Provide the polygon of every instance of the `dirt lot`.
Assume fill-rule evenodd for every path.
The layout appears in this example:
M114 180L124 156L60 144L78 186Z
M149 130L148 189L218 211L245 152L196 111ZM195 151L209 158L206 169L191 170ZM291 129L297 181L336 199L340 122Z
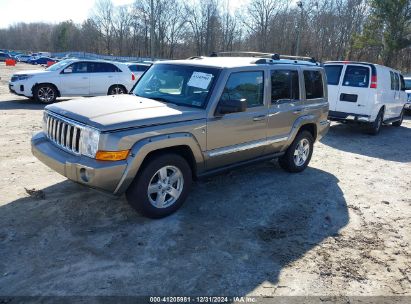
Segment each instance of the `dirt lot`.
M195 184L187 202L177 214L161 220L149 220L138 215L128 206L124 198L114 199L68 181L35 159L30 152L30 136L41 128L42 105L8 94L7 81L14 70L27 67L7 68L0 63L0 112L0 295L268 295L320 295L324 296L383 295L411 295L411 115L400 128L385 126L378 137L368 136L351 126L334 124L326 137L316 145L311 165L304 173L294 175L284 173L274 161L255 166L241 169ZM30 195L25 189L42 190Z

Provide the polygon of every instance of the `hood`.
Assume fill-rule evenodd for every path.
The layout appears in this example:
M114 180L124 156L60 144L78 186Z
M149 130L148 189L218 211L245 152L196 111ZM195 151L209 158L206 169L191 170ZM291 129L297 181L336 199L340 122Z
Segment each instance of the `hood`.
M102 131L107 131L135 127L139 127L200 119L206 119L206 114L205 110L168 104L153 100L132 95L113 95L109 96L77 99L47 106L45 109L55 113L96 128Z
M41 74L50 73L50 71L42 70L27 70L25 71L20 71L13 74L14 75L30 75Z

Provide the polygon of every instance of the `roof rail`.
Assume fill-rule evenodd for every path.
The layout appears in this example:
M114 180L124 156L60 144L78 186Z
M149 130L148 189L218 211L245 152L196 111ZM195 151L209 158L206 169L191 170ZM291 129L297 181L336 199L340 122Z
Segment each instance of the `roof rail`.
M295 60L299 60L308 61L313 63L317 63L316 59L314 57L300 56L282 55L275 53L252 52L250 52L252 51L226 51L222 52L212 52L209 57L216 57L220 55L229 55L244 54L249 55L252 57L269 58L275 60L286 59Z

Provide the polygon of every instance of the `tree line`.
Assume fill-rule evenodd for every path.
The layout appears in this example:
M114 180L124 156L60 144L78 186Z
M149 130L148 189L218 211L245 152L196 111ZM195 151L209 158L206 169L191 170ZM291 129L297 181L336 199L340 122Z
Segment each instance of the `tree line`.
M306 0L298 1L296 6L293 0L252 0L235 10L231 9L229 0L137 0L131 5L115 6L111 0L97 0L87 20L80 24L75 24L71 19L57 24L39 23L18 23L0 30L0 48L23 50L60 52L67 51L80 51L121 56L131 56L161 58L183 58L195 55L208 55L214 51L255 51L310 56L322 61L329 60L359 60L379 63L398 68L406 72L411 71L411 0Z

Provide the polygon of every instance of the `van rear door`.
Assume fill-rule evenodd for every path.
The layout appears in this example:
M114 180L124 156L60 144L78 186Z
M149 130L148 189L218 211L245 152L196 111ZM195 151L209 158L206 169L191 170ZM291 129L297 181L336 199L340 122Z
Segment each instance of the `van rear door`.
M340 86L339 95L337 100L336 111L341 112L357 114L368 115L371 107L371 99L372 97L370 89L371 79L371 67L363 64L348 64L345 69L343 78Z
M337 103L339 97L340 85L340 81L344 66L343 64L327 64L324 66L327 78L328 90L329 111L336 111Z

